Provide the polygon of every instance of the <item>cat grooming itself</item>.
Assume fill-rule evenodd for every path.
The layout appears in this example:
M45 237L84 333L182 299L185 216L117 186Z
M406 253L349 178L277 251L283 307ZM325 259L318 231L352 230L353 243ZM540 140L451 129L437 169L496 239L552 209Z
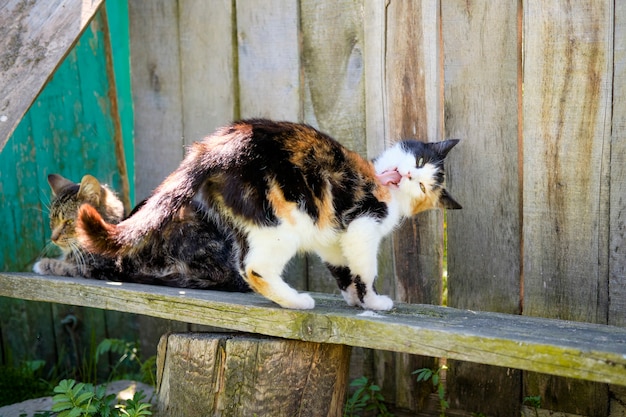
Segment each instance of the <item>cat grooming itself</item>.
M322 132L303 124L255 119L235 122L192 145L178 168L163 181L133 215L118 224L107 222L99 212L88 204L81 206L77 220L78 240L88 251L112 257L130 257L142 251L185 206L195 203L206 218L228 226L236 237L242 277L253 290L285 308L310 309L316 304L310 294L300 293L284 282L281 276L289 260L298 252L313 252L320 256L336 279L342 294L348 304L374 310L390 310L394 304L388 296L377 294L374 285L377 274L377 253L381 240L403 220L425 210L437 208L456 209L462 208L445 189L444 159L457 140L428 143L411 140L398 142L373 161L368 161Z

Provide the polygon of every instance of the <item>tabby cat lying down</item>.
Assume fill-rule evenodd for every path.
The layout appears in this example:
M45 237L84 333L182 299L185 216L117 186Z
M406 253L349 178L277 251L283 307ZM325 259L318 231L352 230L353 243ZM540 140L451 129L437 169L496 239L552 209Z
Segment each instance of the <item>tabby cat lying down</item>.
M427 143L411 140L399 142L371 162L344 147L329 136L306 125L265 120L246 120L224 127L192 146L180 165L129 218L116 225L90 204L83 204L79 210L76 227L80 244L90 252L115 259L118 264L151 253L158 263L163 262L160 250L174 232L173 224L190 210L194 221L204 220L219 226L225 237L233 235L234 241L227 240L229 279L241 279L233 270L238 269L246 283L255 291L286 308L309 309L315 307L311 295L298 292L283 281L281 275L288 261L298 252L315 252L327 264L348 304L376 310L389 310L394 304L389 297L377 294L373 286L377 273L377 254L380 241L405 218L432 208L461 209L447 191L444 182L444 158L458 140ZM177 262L168 273L160 275L163 280L174 279L174 285L185 287L189 264ZM192 238L182 233L178 245L206 246L206 256L215 255L210 242L189 242Z
M152 235L151 245L146 245L131 255L112 257L86 251L78 242L75 227L77 213L81 204L89 204L103 219L112 224L118 223L123 217L123 205L119 198L106 186L100 184L96 178L86 174L78 185L54 173L47 178L53 193L50 210L51 241L63 251L59 259L43 258L34 265L34 272L47 275L74 276L191 288L214 289L233 291L250 291L239 273L237 259L237 248L229 231L212 221L206 221L194 201L182 207L158 232Z

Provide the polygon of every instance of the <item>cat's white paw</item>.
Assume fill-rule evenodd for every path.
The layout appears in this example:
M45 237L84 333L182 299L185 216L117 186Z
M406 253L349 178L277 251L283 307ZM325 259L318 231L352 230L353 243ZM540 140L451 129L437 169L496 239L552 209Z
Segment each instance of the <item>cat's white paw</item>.
M40 260L35 263L33 267L33 272L37 273L38 274L43 275L45 274L41 266L42 261Z
M358 306L361 304L359 299L354 288L354 286L349 286L345 291L341 291L341 293L344 299L349 306Z
M293 296L286 300L279 302L280 306L285 308L305 310L306 309L313 309L315 306L315 301L309 294L303 293L298 293L294 296Z
M387 296L371 293L366 296L362 305L363 308L374 310L380 310L384 311L389 310L393 308L393 300Z

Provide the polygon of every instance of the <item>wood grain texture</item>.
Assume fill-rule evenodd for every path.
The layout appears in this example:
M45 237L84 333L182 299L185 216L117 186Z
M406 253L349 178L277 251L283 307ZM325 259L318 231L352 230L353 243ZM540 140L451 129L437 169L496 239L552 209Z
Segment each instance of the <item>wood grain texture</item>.
M486 312L482 313L428 305L399 304L389 313L374 313L348 307L340 297L315 293L316 310L304 311L283 309L255 294L228 293L98 281L75 278L48 277L22 273L0 273L0 296L40 301L61 301L67 304L122 311L284 338L322 343L330 343L449 358L626 385L626 328Z
M183 127L178 12L177 3L167 0L150 1L132 0L129 5L132 87L135 110L135 183L137 200L140 201L149 196L152 190L171 172L177 167L183 157Z
M386 24L385 28L384 77L384 91L383 100L385 104L386 142L390 143L409 138L429 142L442 140L443 128L441 95L442 75L440 68L441 49L439 35L439 0L430 0L421 2L392 2L385 6ZM395 270L395 298L400 301L414 303L441 304L442 290L443 228L443 211L433 210L406 220L394 233L392 239ZM398 354L393 357L391 366L396 368L392 394L395 398L394 403L399 407L415 410L423 408L430 394L429 387L421 384L407 370L437 367L433 358L422 358L406 354Z
M301 101L300 58L298 20L298 3L290 0L267 0L262 8L254 2L238 2L236 11L238 50L239 111L242 118L263 117L280 120L298 121L302 119Z
M159 412L167 415L188 417L212 415L245 416L283 416L288 417L341 416L347 387L347 373L350 348L345 346L288 340L252 335L210 334L172 334L164 336L159 345L159 358L156 372L159 377L157 407Z
M304 122L313 126L330 135L347 147L365 157L367 147L365 134L363 40L362 4L353 0L325 1L306 0L300 2L300 16L302 39L303 98ZM307 276L316 278L307 280L307 289L318 292L339 293L335 280L316 255L307 255Z
M6 0L2 6L0 17L0 81L0 151L4 147L13 131L57 67L90 22L103 1L97 0L86 2L82 0L52 0L43 2L24 0Z
M364 88L365 84L363 58L364 41L363 24L363 3L352 0L328 1L302 0L300 4L302 41L302 63L304 75L304 121L328 133L347 147L365 157L367 148L365 135Z
M524 314L582 321L606 323L608 309L608 233L609 203L608 183L611 118L613 14L612 3L591 0L572 3L565 1L524 3L524 206ZM524 378L527 392L537 392L547 399L542 403L550 409L585 415L602 415L606 409L608 394L606 386L529 375Z
M608 319L610 324L621 326L626 326L626 185L626 4L618 1L615 5L615 26L613 102L612 129L610 164L610 217L609 224L610 230L609 253L609 297L610 301Z
M442 3L442 26L445 56L445 115L447 136L462 139L448 157L449 187L453 195L463 206L462 211L448 211L448 306L516 314L520 312L520 235L520 185L518 181L518 30L517 25L518 1L497 2L482 0L473 2L447 1ZM493 415L520 415L521 372L510 369L449 361L448 388L452 407Z
M210 5L204 0L180 0L179 7L180 56L183 110L183 129L184 144L188 145L211 133L217 128L226 124L238 117L235 113L236 98L236 71L234 51L236 50L236 34L234 24L234 2L230 0L211 1Z
M0 155L0 227L4 241L0 248L1 268L16 270L30 270L37 257L47 252L46 247L50 235L47 207L52 195L45 177L51 173L59 173L77 182L88 172L119 191L123 177L115 147L117 111L112 103L116 96L115 85L107 55L114 47L108 43L106 19L102 10L96 16L73 48L65 58L15 130ZM104 315L88 315L82 308L72 307L74 314L85 319L81 322L82 333L78 335L76 349L72 344L54 312L56 307L45 304L3 299L0 306L0 326L2 334L2 357L7 361L46 360L47 371L61 362L60 355L64 352L75 357L75 351L83 352L89 349L91 329L105 329ZM109 20L113 22L127 21L125 16L113 16Z
M612 134L611 143L610 170L609 260L609 300L608 323L617 326L626 327L626 159L626 2L615 2L614 53ZM619 412L626 416L626 388L611 386L610 391L611 402L610 407L612 413L617 417Z

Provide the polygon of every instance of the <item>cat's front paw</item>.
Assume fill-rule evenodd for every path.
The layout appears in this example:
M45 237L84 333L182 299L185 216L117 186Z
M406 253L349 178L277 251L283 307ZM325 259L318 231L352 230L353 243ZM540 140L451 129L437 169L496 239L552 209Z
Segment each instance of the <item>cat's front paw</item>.
M303 293L297 293L296 295L291 297L287 300L284 300L278 304L285 308L304 310L307 309L313 309L315 306L315 301L309 294Z
M35 263L33 267L33 272L34 272L41 275L45 275L45 273L43 267L43 260L40 260Z
M393 308L393 300L387 296L383 295L373 294L368 294L364 299L362 305L363 308L373 310L385 311L389 310Z

